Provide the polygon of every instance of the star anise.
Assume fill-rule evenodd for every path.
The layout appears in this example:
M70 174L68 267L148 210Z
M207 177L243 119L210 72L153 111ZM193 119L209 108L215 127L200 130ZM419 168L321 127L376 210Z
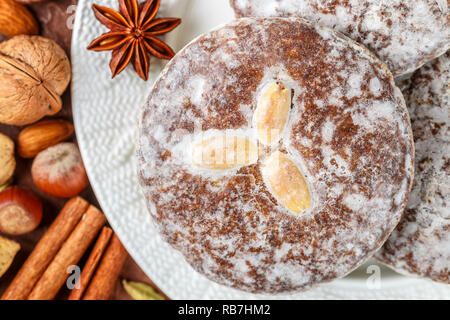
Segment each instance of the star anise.
M119 0L119 12L109 8L93 4L93 10L97 19L111 31L104 34L92 42L88 47L89 50L100 51L112 50L112 58L110 64L113 79L118 74L132 61L135 70L142 79L147 80L150 65L149 54L160 59L171 59L174 55L173 50L166 44L155 36L162 35L174 29L181 23L181 19L175 18L168 18L154 19L160 7L160 0L148 0L140 4L135 0Z

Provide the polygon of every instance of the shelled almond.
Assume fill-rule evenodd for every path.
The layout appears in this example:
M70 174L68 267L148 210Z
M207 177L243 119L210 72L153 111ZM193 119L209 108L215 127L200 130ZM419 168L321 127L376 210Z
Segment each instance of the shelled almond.
M262 175L264 179L277 199L281 204L294 212L299 213L311 206L311 198L308 186L302 174L296 164L283 153L277 150L264 161L261 169Z
M253 118L253 129L256 129L257 143L246 137L237 136L224 133L219 135L204 139L195 145L192 150L192 163L198 167L211 170L223 170L242 167L257 163L259 164L263 179L267 187L283 207L298 214L311 207L312 201L309 187L300 169L294 161L289 158L287 154L281 152L277 143L280 142L283 146L282 134L287 124L292 102L292 92L286 85L278 80L265 86L260 95ZM268 149L271 153L259 163L260 154L263 158ZM261 147L260 143L265 146Z
M257 162L258 158L258 146L247 138L243 137L228 135L225 134L205 139L195 145L192 151L192 160L195 165L203 169L220 170L225 170L245 166Z
M255 114L255 122L259 140L266 145L271 145L279 141L281 135L286 124L291 104L291 91L278 81L268 86L263 92L258 102Z
M71 137L74 131L74 128L72 124L66 121L58 119L53 119L51 120L44 120L42 121L27 127L21 131L18 137L18 152L21 157L26 158L34 158L38 153Z
M33 35L38 34L39 30L38 24L36 20L30 11L23 5L19 3L14 0L0 0L0 34L10 37L23 34Z

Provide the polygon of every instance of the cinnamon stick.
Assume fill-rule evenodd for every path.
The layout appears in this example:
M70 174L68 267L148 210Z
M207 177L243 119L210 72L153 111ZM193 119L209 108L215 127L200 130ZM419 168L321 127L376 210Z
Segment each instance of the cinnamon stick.
M101 232L91 253L84 267L79 280L78 288L75 288L72 290L68 300L79 300L82 298L83 294L88 286L91 279L107 247L112 235L113 231L108 227L104 227Z
M43 274L33 289L28 297L29 300L49 300L54 298L69 276L67 272L68 267L77 264L106 221L105 217L99 210L92 206L90 206L82 219L72 232Z
M91 282L82 300L105 300L109 299L114 288L122 268L128 255L126 250L123 246L118 237L114 234Z
M68 201L55 220L35 247L30 255L1 298L3 300L22 300L26 299L36 283L42 275L61 247L69 235L78 223L88 207L88 203L79 196Z

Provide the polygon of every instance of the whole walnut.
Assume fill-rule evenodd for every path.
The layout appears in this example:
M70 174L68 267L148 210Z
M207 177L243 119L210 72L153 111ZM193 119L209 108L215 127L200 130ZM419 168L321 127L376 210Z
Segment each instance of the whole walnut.
M20 35L0 44L0 123L21 126L36 122L47 115L53 115L59 112L62 106L61 96L69 84L71 77L71 68L69 59L63 49L52 40L39 36Z

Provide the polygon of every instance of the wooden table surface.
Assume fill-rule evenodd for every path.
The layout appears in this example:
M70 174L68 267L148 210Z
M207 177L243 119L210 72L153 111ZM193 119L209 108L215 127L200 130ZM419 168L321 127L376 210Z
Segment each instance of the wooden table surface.
M44 208L43 220L38 229L28 234L18 237L7 236L19 242L22 248L16 257L12 266L0 280L0 296L9 284L37 242L46 230L56 216L67 200L61 199L46 195L42 192L33 184L30 171L32 160L21 159L16 153L17 166L14 178L14 184L25 187L33 191L42 200ZM49 0L49 1L28 6L34 13L40 24L41 35L50 38L54 40L65 49L70 58L70 45L73 21L78 0ZM125 279L143 282L153 285L151 281L134 262L129 256L121 273L120 279ZM72 121L72 117L70 91L70 85L63 96L63 107L59 114L51 118L61 118ZM110 299L119 300L131 299L123 289L119 280ZM16 140L18 134L21 128L17 127L4 125L0 124L0 132L5 134ZM80 194L83 198L100 208L97 200L91 187L90 186ZM62 290L57 298L60 299L67 297L68 291ZM0 35L0 41L6 39Z

